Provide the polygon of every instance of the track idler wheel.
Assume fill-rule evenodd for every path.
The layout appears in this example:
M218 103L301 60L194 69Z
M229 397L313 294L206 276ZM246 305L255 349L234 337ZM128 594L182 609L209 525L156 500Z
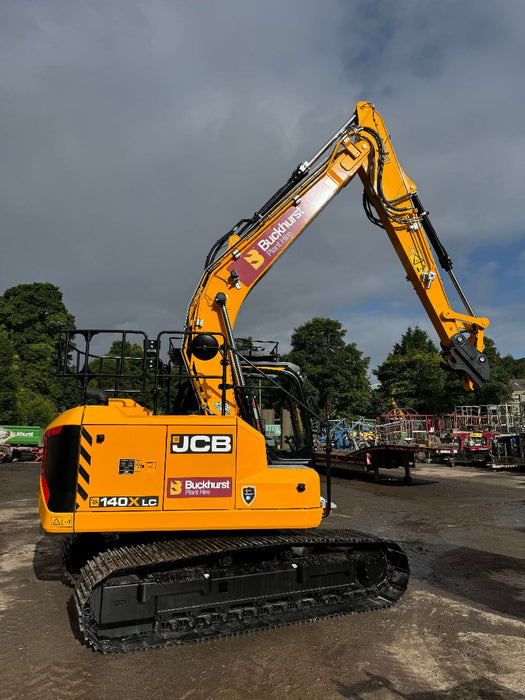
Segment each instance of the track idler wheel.
M384 581L388 574L388 564L385 556L382 552L379 551L375 552L357 552L355 560L356 580L364 587L376 586Z

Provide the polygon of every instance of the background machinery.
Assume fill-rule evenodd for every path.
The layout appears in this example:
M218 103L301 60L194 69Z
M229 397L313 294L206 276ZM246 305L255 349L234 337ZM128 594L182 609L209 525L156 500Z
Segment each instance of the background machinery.
M312 466L312 442L309 421L313 406L303 396L299 369L273 358L254 358L240 350L233 334L237 314L248 293L329 201L358 174L364 186L363 204L368 218L385 230L440 339L446 365L463 376L466 389L482 386L490 374L482 343L488 320L475 316L452 270L452 263L431 224L414 185L400 167L380 115L371 103L359 102L353 115L311 160L300 164L285 184L251 217L240 221L215 243L207 257L204 273L189 306L183 331L163 331L153 340L137 331L143 351L138 357L127 356L132 331L122 331L110 355L98 351L105 332L89 330L73 331L62 338L60 374L80 380L84 403L61 414L46 430L39 496L40 519L46 532L74 533L65 560L75 580L75 597L80 627L88 643L102 652L118 652L179 643L387 606L402 596L408 581L408 563L398 544L348 530L316 529L330 510L330 479L323 507L318 473ZM287 411L287 439L272 443L264 436L261 400L264 389L275 412ZM451 309L430 248L431 244L466 308L459 313ZM90 394L98 403L85 403Z

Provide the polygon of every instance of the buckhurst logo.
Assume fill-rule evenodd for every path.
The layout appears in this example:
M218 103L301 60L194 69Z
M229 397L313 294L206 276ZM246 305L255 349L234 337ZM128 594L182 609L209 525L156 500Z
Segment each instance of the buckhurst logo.
M294 225L294 223L302 217L305 213L299 205L292 214L286 219L275 226L266 238L262 238L257 244L260 249L265 252L280 239L283 234Z
M230 497L232 494L232 481L231 477L180 477L167 479L167 490L166 494L168 498L222 497Z
M256 249L252 249L248 251L248 254L243 258L256 270L258 270L264 262L264 258Z
M225 454L232 453L233 445L233 438L232 434L214 434L210 435L200 434L171 434L171 454L215 454L220 453Z

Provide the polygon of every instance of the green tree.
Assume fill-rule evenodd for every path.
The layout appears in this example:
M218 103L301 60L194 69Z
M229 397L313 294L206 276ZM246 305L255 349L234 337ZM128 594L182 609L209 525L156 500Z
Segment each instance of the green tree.
M47 426L57 416L58 410L56 402L51 396L45 396L36 392L25 386L21 386L18 393L17 402L17 423L28 425L38 425L42 427Z
M521 379L525 378L525 358L515 358L510 355L501 358L502 363L510 378L517 378Z
M367 375L369 358L363 356L354 343L347 344L344 340L345 331L340 322L328 318L316 317L294 330L291 340L292 351L286 356L288 360L298 364L307 378L306 389L317 397L322 413L330 418L365 414L370 403L370 387Z
M18 421L17 404L17 400L19 385L19 378L16 363L16 355L14 347L10 340L7 332L4 328L0 328L0 423L7 424L16 424Z
M31 283L16 286L6 290L0 298L0 326L4 327L17 355L17 364L19 380L17 407L19 422L36 422L40 425L44 425L55 416L63 400L64 388L54 377L56 351L59 332L64 329L74 327L75 319L67 310L62 300L62 294L58 287L50 283Z
M465 390L462 378L456 373L442 371L443 360L440 353L425 331L417 327L413 329L409 327L400 343L396 343L384 362L373 372L382 384L376 393L382 410L390 410L394 398L398 408L409 407L420 413L439 413L452 412L457 405L480 405L508 403L511 394L510 379L508 364L502 360L492 339L485 337L485 353L491 366L491 376L484 388L473 391Z
M381 384L377 392L377 398L383 411L389 411L394 400L399 408L411 408L419 413L428 414L440 412L446 402L444 394L445 377L441 367L441 355L425 331L416 326L415 328L409 327L402 337L400 343L396 343L385 360L374 372Z

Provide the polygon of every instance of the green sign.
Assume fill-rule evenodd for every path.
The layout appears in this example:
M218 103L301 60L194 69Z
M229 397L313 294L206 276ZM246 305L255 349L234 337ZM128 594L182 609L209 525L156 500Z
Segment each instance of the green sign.
M17 445L40 446L42 443L44 430L37 426L6 426L0 425L0 444Z

